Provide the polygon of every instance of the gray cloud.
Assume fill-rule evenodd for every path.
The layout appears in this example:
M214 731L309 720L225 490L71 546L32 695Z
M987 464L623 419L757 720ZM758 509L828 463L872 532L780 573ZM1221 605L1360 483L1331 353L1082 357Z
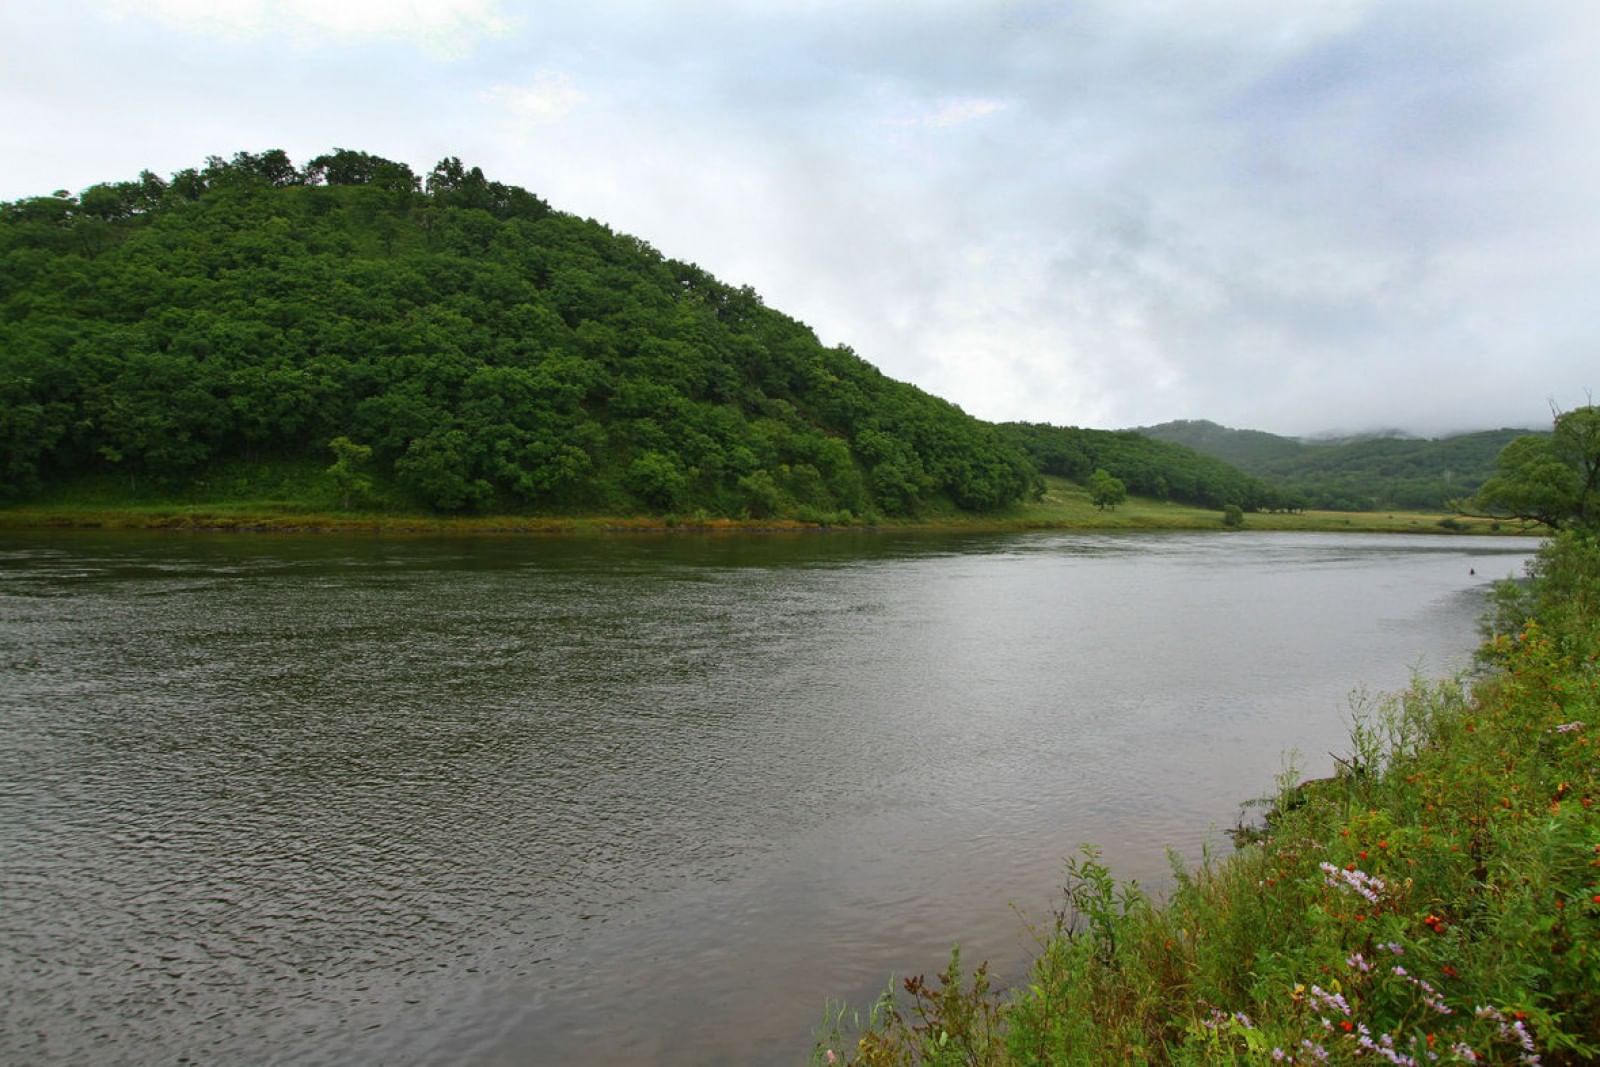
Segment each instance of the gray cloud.
M744 285L882 367L985 416L1111 425L1193 416L1288 432L1389 425L1431 430L1547 421L1546 397L1581 402L1600 325L1588 283L1600 261L1600 78L1593 70L1600 19L1587 5L1406 2L1298 5L1114 3L711 2L512 5L464 0L427 24L449 30L449 50L386 28L212 27L81 2L0 15L0 102L15 119L0 135L8 163L0 197L189 165L207 154L279 145L302 158L338 143L425 166L452 153Z

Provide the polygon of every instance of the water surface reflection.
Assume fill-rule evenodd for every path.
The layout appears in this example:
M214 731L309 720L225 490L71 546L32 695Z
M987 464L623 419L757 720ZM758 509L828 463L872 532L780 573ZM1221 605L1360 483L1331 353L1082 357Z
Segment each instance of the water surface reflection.
M1357 684L1395 688L1417 664L1434 673L1464 662L1485 582L1517 570L1531 546L1522 540L1249 534L1230 535L829 536L451 539L6 534L0 546L0 982L10 991L0 1059L17 1062L564 1062L787 1063L799 1058L826 995L870 998L891 971L935 968L954 939L1014 973L1028 946L1019 915L1047 913L1061 858L1083 841L1101 842L1121 875L1160 880L1167 844L1192 857L1211 824L1232 822L1240 799L1264 788L1292 746L1317 773L1341 744L1347 693Z

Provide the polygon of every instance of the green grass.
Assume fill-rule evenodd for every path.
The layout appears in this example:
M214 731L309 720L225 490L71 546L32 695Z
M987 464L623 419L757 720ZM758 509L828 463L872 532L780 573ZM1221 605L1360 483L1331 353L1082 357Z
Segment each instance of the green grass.
M1064 479L1047 477L1044 500L1012 510L1005 517L1014 524L1023 526L1109 529L1169 529L1214 530L1224 528L1222 511L1134 496L1114 509L1101 511L1091 502L1087 489ZM1243 529L1357 532L1511 533L1520 532L1514 525L1436 513L1395 511L1379 512L1348 512L1308 511L1301 513L1260 513L1246 514ZM1450 525L1440 525L1448 518Z
M400 532L546 532L618 529L795 529L831 525L875 525L888 528L993 531L1036 529L1126 530L1223 530L1222 511L1135 497L1111 510L1096 509L1083 486L1049 476L1044 498L992 515L942 514L918 518L824 523L802 519L734 519L704 516L541 514L441 515L410 507L395 488L381 483L358 506L345 510L321 464L289 461L237 462L225 464L179 487L143 486L116 475L85 476L60 485L32 501L0 508L0 527L168 528L242 530L384 530ZM1516 533L1521 529L1481 519L1408 512L1308 512L1297 514L1248 514L1243 529L1355 532Z
M914 980L876 1006L856 1028L834 1024L819 1040L813 1061L876 1065L1346 1062L1513 1062L1581 1063L1600 1056L1600 708L1600 544L1567 536L1542 551L1531 590L1502 585L1492 633L1480 650L1485 672L1471 682L1425 682L1357 712L1345 774L1313 783L1280 782L1268 826L1237 851L1192 870L1174 869L1175 887L1164 902L1115 881L1091 849L1068 864L1066 900L1029 973L1007 993L996 993L984 969L964 980L957 957L937 981Z

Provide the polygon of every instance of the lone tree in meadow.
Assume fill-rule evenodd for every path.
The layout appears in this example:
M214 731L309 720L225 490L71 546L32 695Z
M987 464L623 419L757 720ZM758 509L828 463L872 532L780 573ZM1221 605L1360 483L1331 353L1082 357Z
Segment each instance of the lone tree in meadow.
M1102 467L1094 471L1089 480L1089 491L1091 500L1099 510L1113 509L1126 500L1127 494L1126 486L1122 481L1111 475Z
M1481 486L1476 496L1457 509L1465 513L1539 523L1553 529L1594 527L1600 524L1600 409L1591 404L1556 415L1551 436L1520 436L1506 445L1496 460L1497 472Z

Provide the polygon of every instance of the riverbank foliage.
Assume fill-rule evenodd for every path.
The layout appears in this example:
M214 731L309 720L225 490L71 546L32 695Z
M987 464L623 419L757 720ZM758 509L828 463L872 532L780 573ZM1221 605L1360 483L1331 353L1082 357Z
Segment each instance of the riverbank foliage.
M170 491L148 486L133 501L115 476L76 479L27 502L0 507L0 528L60 528L334 532L539 533L664 530L707 531L877 528L881 529L976 532L1035 530L1214 531L1227 528L1227 512L1133 495L1110 509L1099 508L1089 487L1047 474L1041 496L989 513L949 513L896 518L804 520L784 517L729 517L690 513L646 515L440 513L398 505L342 509L338 484L326 478L319 463L297 464L223 464ZM1353 533L1508 534L1523 532L1520 524L1479 517L1455 517L1416 512L1304 512L1255 513L1246 521L1250 530ZM387 492L381 487L369 490L370 498Z
M1509 517L1555 529L1572 528L1593 529L1600 525L1600 409L1591 404L1556 414L1551 434L1517 437L1504 448L1497 459L1496 474L1481 487L1470 506L1496 517Z
M613 515L684 513L807 520L996 511L1036 493L1039 479L1028 459L991 426L912 386L890 380L844 346L824 347L806 325L766 307L754 290L729 286L633 237L553 209L537 196L447 158L426 175L367 153L339 149L298 167L276 150L211 160L164 180L154 174L0 205L0 499L33 499L66 483L112 481L128 504L254 468L295 475L294 493L376 510Z
M1565 533L1541 551L1528 586L1502 585L1480 651L1483 673L1469 682L1423 683L1355 714L1350 756L1336 778L1280 788L1267 827L1232 854L1175 874L1176 886L1164 902L1115 880L1090 849L1068 864L1065 903L1029 974L1002 994L985 967L964 978L959 955L938 979L915 978L878 1004L861 1032L823 1034L815 1060L868 1065L1206 1063L1581 1063L1600 1055L1600 710L1600 548L1593 534Z

